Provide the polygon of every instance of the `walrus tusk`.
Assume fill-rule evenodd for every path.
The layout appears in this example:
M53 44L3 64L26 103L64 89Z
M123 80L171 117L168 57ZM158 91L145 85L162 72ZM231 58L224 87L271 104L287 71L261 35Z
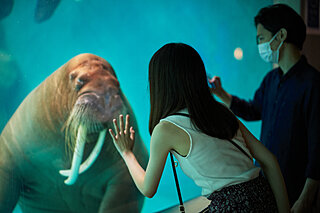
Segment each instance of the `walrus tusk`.
M70 185L74 184L77 178L79 173L79 169L81 162L83 154L86 136L86 128L81 125L80 125L77 136L75 149L74 151L71 169L70 175L67 180L64 181L66 185Z
M98 157L103 145L105 139L106 133L106 129L105 129L100 132L98 140L95 146L90 155L84 163L80 165L79 174L83 173L84 172L88 169L90 168L97 158ZM71 172L71 170L60 170L59 173L64 176L70 176Z

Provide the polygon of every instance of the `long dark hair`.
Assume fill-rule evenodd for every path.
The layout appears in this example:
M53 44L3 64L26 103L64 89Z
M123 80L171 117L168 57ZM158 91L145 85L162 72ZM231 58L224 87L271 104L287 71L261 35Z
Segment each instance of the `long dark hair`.
M155 126L159 123L160 119L164 118L182 109L187 108L192 122L197 129L210 136L225 139L230 139L234 137L239 127L237 120L233 113L226 107L214 99L210 93L207 81L206 73L203 61L197 51L188 45L181 43L169 43L160 48L152 57L149 66L149 77L150 99L151 109L149 123L149 133L151 135Z

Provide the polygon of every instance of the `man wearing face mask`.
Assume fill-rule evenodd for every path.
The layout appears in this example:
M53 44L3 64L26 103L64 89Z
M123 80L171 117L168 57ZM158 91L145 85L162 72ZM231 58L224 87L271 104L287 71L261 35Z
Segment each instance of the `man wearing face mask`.
M248 121L262 120L261 141L277 158L286 183L289 198L292 208L292 212L309 212L313 211L320 212L319 205L320 200L319 191L320 167L320 73L308 63L306 58L301 53L306 34L306 27L302 18L291 8L282 4L277 4L261 9L255 18L255 24L257 31L257 43L260 56L265 62L276 63L280 66L272 70L265 76L260 86L256 91L253 99L248 101L239 98L226 92L221 86L221 79L216 76L209 81L216 86L210 90L217 96L238 116Z

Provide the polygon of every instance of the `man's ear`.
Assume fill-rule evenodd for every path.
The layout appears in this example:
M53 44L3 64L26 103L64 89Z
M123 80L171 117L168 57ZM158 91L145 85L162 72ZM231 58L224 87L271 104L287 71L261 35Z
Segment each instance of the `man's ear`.
M280 41L285 41L287 37L287 30L285 28L281 28L277 37Z

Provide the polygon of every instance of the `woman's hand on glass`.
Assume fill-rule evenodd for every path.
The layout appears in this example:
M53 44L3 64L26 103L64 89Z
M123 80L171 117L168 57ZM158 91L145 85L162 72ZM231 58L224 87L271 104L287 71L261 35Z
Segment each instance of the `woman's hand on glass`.
M129 115L126 115L126 120L125 125L123 119L123 115L119 115L119 127L116 119L113 119L113 122L115 131L114 133L112 129L109 129L109 132L113 140L113 142L116 148L122 157L126 152L132 151L134 145L135 133L135 132L131 126L129 129Z

